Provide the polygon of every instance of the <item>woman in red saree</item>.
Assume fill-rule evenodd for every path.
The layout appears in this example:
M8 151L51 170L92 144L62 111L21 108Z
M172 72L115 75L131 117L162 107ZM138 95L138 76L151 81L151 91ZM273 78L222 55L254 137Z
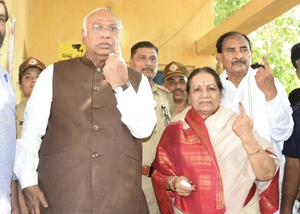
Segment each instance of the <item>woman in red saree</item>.
M278 177L279 159L272 153L273 149L271 143L257 134L253 129L253 122L246 114L242 104L240 102L241 116L234 112L220 105L223 88L217 73L210 68L206 67L192 71L187 84L187 89L191 106L174 118L164 132L157 149L156 157L152 165L154 169L152 180L159 206L162 214L174 213L197 214L212 214L227 213L231 214L246 213L252 214L263 213L272 213L278 210ZM191 183L191 188L183 185L182 180Z

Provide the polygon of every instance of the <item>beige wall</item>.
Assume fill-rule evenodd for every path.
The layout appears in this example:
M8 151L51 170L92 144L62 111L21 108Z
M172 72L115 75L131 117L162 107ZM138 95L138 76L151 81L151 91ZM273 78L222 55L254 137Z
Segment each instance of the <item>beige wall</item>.
M194 42L203 34L213 28L213 5L212 0L193 0L181 1L175 4L173 0L155 1L149 1L133 0L127 1L113 0L108 3L106 1L92 0L87 1L77 0L55 0L49 1L31 0L30 7L41 8L44 9L30 14L30 21L36 24L32 25L31 34L28 44L29 54L37 56L44 60L46 64L52 63L57 60L57 41L81 42L81 32L83 17L93 10L99 7L111 6L111 10L123 21L123 30L121 42L124 59L128 61L130 54L130 47L137 42L144 40L148 40L155 44L160 50L159 57L159 64L166 64L173 60L177 60L190 65L196 64L201 65L202 58L195 54L195 46Z
M159 49L159 68L163 69L165 65L174 60L186 64L190 69L197 67L208 66L215 67L215 60L213 54L201 55L196 55L196 41L198 41L197 46L208 43L199 39L209 37L213 38L212 46L214 46L215 37L221 33L213 33L221 27L214 28L213 11L213 0L187 0L183 1L165 0L153 0L149 1L143 0L111 0L109 1L97 0L6 0L9 13L13 15L16 20L16 25L13 60L13 81L16 91L17 103L22 98L18 88L18 68L21 62L30 56L36 57L48 65L57 61L58 47L58 41L81 43L81 32L83 17L93 10L99 7L108 7L122 20L124 28L121 40L121 45L125 62L129 59L131 46L140 41L147 40L155 44ZM299 0L290 0L289 5L283 0L268 0L268 4L259 10L264 11L266 8L274 12L274 7L278 10L276 14L279 15L293 6L299 3ZM7 68L8 38L9 32L9 23L7 23L7 36L4 44L0 51L3 55L0 59L0 64ZM256 10L261 4L260 0L251 0L250 4L243 8L253 5ZM266 16L257 15L259 19L264 18L265 22L272 20L267 13ZM247 10L241 12L241 17L237 15L239 19L247 13L251 14L251 10ZM227 24L225 29L232 30L234 24ZM250 27L253 25L246 24L242 26Z
M158 60L161 68L173 60L178 61L192 67L200 67L205 65L214 66L214 57L210 55L197 55L195 52L195 41L207 32L213 28L213 0L190 0L174 2L174 0L155 1L127 0L129 1L115 0L108 1L98 0L90 0L86 1L78 0L53 0L49 1L33 0L6 0L9 11L16 19L15 47L14 54L14 71L13 80L16 91L17 103L22 98L17 85L17 79L18 67L23 60L30 56L34 56L42 61L47 65L57 61L58 41L81 43L81 32L83 17L96 8L108 6L123 21L123 31L121 41L122 50L125 61L129 60L131 46L140 41L147 40L155 44L159 49L159 56ZM7 44L0 51L4 54L2 65L6 66ZM7 43L8 41L7 37L5 41Z

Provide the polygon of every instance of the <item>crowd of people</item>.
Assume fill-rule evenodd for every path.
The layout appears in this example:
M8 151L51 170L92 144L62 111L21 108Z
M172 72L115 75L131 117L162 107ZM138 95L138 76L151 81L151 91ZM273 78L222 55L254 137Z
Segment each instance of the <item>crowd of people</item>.
M226 70L220 75L212 68L203 66L190 72L182 62L172 61L164 67L162 87L153 81L158 71L158 48L149 41L140 41L132 46L128 68L122 55L120 40L123 26L121 20L107 8L98 8L84 17L82 29L82 41L87 50L83 57L57 62L46 67L44 63L35 57L29 57L19 67L19 88L25 98L17 105L9 73L0 65L0 214L72 214L76 213L185 214L222 214L293 213L294 203L300 196L300 183L299 90L293 91L288 98L283 85L273 74L267 58L262 57L263 65L252 64L252 49L250 40L245 34L232 31L221 35L216 43L217 58ZM4 0L0 0L0 45L3 43L8 12ZM300 42L291 48L291 61L300 77Z

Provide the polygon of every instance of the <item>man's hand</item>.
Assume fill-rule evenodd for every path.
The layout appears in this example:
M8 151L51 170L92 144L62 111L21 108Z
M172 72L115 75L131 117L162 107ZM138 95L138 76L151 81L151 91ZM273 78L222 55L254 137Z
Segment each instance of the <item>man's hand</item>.
M125 84L128 79L128 73L126 64L122 56L121 48L120 47L120 43L118 39L116 39L114 44L115 48L115 49L114 53L111 53L106 61L106 63L103 69L103 73L107 81L111 86L113 89L117 86L121 86Z
M11 185L11 214L21 214L20 207L19 208L18 192L18 184L17 180L12 180Z
M262 57L262 59L264 63L265 68L261 67L258 70L255 76L255 78L257 85L259 88L265 95L266 100L269 101L273 100L276 96L277 95L277 91L274 80L274 77L268 62L265 57Z
M43 207L47 208L48 206L48 204L45 198L43 193L40 189L38 185L34 185L32 186L27 187L23 189L24 194L25 202L28 208L28 209L31 214L40 214L40 209L39 207L40 203L41 203Z

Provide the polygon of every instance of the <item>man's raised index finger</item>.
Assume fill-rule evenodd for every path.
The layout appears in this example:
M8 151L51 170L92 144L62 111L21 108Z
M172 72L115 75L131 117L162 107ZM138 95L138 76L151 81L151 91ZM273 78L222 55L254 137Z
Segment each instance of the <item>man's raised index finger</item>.
M118 56L122 56L122 53L120 45L120 41L121 40L117 39L115 41L115 54Z
M266 58L263 56L262 59L266 70L271 70L270 67L270 66Z

